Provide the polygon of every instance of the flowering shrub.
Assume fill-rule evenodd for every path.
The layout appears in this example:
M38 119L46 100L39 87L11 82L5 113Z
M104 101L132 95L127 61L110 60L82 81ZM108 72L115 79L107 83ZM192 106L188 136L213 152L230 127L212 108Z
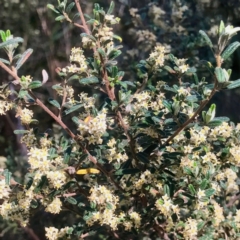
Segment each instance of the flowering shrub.
M214 53L216 62L201 61L211 74L212 79L199 79L197 69L188 65L186 59L179 59L166 51L164 45L158 44L148 58L137 65L138 80L125 80L123 71L118 70L116 59L121 53L118 43L122 39L113 33L112 25L117 24L120 20L112 15L114 3L106 13L97 3L93 10L93 16L84 16L79 1L68 3L58 0L58 7L48 4L48 8L57 13L56 21L66 21L82 30L81 39L83 48L77 47L72 48L68 66L57 70L62 82L52 86L57 93L57 99L49 98L49 103L57 109L56 115L37 96L35 89L43 87L48 80L48 73L43 69L41 81L35 80L30 76L19 76L18 71L32 53L32 48L21 54L15 55L15 50L23 39L12 35L10 31L0 31L2 41L0 48L5 50L9 59L0 59L0 66L12 76L13 80L1 86L0 114L4 114L10 109L14 110L24 126L26 130L15 130L15 134L21 134L21 141L28 149L28 173L23 183L15 182L7 169L1 171L1 199L0 214L5 219L18 222L21 226L26 226L34 212L43 210L52 214L58 214L67 210L74 214L75 223L60 229L53 226L45 226L46 239L74 238L83 239L88 237L108 239L137 239L145 237L167 239L238 239L240 235L240 210L238 210L239 193L240 139L240 124L235 125L226 117L215 117L216 105L212 104L207 110L206 106L217 91L239 87L240 80L230 81L231 71L221 67L224 63L239 46L239 42L230 43L231 39L240 29L226 26L221 22L218 31L218 41L215 47L205 32L200 30L201 36ZM34 119L34 112L30 109L32 105L40 107L50 115L64 130L60 139L46 131L42 134L34 126L38 121ZM92 88L104 96L101 100L80 90L82 85ZM164 72L176 78L178 83L171 86L158 77ZM65 120L69 114L76 127ZM75 6L79 12L73 17L72 12ZM92 56L85 55L85 49L92 52ZM76 17L80 16L81 24L77 22Z

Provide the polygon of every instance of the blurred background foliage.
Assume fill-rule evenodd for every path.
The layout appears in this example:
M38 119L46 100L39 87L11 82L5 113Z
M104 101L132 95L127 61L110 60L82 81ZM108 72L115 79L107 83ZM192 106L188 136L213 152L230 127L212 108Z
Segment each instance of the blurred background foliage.
M201 28L213 37L216 35L218 25L221 20L234 26L240 26L240 0L121 0L114 0L116 6L114 11L115 15L121 18L120 24L115 27L115 33L122 37L123 53L118 59L118 65L120 69L126 71L125 79L132 81L137 80L136 64L142 59L148 58L150 52L156 44L162 44L173 54L179 58L187 58L189 66L195 66L198 71L198 75L208 77L208 73L202 66L200 60L205 59L214 62L214 57L203 41L198 32ZM47 3L56 4L58 0L0 0L0 30L10 29L14 35L24 38L24 43L19 47L19 51L23 52L28 48L32 48L34 52L28 61L20 70L19 75L30 75L36 80L41 79L41 72L43 68L48 72L50 79L43 89L37 92L38 97L46 102L49 97L56 98L51 86L61 81L55 70L67 66L70 51L73 46L81 46L80 36L81 30L67 23L55 22L55 14L46 8ZM27 168L25 159L26 149L20 143L18 138L13 134L13 130L21 128L20 123L11 112L4 116L0 116L0 157L0 168L8 167L20 181ZM16 224L0 221L0 239L44 239L43 226L40 219L43 213L39 213L34 216L30 227L18 230ZM217 116L229 116L234 122L240 122L239 100L240 96L239 90L219 92L213 100L217 105ZM40 120L39 129L44 132L47 128L53 128L55 134L60 134L60 130L53 120L40 109L35 108L35 118ZM240 50L238 49L224 67L233 69L232 80L240 79ZM108 9L111 0L80 0L85 13L90 15L95 2L99 3L104 9ZM67 214L61 217L49 218L60 226L73 222L73 217ZM3 83L12 80L7 73L0 69L0 82ZM157 80L169 80L171 85L175 80L161 74ZM7 58L1 50L0 58ZM83 89L87 92L92 93L91 89ZM82 89L75 89L77 95ZM233 41L240 39L238 34Z

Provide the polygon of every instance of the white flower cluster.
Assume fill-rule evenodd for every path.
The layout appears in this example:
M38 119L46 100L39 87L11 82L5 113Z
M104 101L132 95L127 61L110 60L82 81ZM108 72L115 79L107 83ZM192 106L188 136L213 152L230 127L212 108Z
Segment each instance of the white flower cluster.
M64 167L63 159L61 158L56 158L56 162L55 160L50 161L48 158L49 154L48 155L48 150L47 148L41 149L35 148L31 148L28 153L29 157L28 161L31 165L31 169L35 170L39 170L35 176L36 183L40 180L43 175L46 175L49 181L53 188L57 189L61 188L63 184L65 184L67 178L65 172L62 170L58 168L60 167Z
M7 111L9 111L12 107L12 103L6 102L8 101L0 100L0 115L5 115Z
M54 227L45 227L46 234L45 235L48 240L57 240L62 238L66 235L67 235L68 232L70 228L68 227L67 227L60 229L60 230Z
M0 199L7 198L8 198L9 194L11 190L10 188L6 183L5 179L1 179L0 182Z
M95 118L91 119L87 122L81 122L79 125L78 129L80 132L82 136L83 136L87 135L85 139L89 140L89 144L101 144L102 142L101 136L105 133L107 127L106 120L106 114L107 113L103 112L99 114Z
M10 220L19 222L21 225L21 226L25 227L28 223L29 219L29 205L28 208L22 208L20 204L16 204L13 202L9 203L8 201L4 201L4 202L0 207L0 215L5 219L10 219Z
M93 97L89 97L88 98L87 93L81 92L83 93L79 94L80 100L80 102L84 104L84 107L86 111L90 110L93 106L94 108L95 102L95 98Z
M62 69L62 72L67 73L82 73L87 71L87 64L86 59L81 48L75 48L75 47L71 49L70 62L73 63L69 66L66 66L68 67Z
M165 47L163 46L156 46L154 50L150 55L148 59L149 60L154 60L155 62L156 67L160 67L164 65L164 61Z
M48 203L46 208L45 209L46 211L51 213L56 214L60 213L60 212L62 209L62 203L61 201L57 196L50 204Z
M27 125L31 123L33 115L33 111L26 108L21 109L20 106L17 110L17 114L16 117L20 116L20 121L21 119L22 124L26 124Z
M110 149L108 149L108 154L107 152L106 158L107 158L109 162L111 162L115 160L119 163L125 162L128 158L127 154L125 153L118 152L116 145L116 142L114 138L110 140L109 141L107 144Z
M177 65L180 70L181 73L185 73L189 68L189 65L185 63L187 60L188 59L178 59L176 62Z

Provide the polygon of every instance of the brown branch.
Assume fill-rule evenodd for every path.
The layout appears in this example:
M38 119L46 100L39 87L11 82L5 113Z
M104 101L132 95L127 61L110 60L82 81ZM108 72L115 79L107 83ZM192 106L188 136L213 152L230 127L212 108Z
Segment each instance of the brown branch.
M77 9L80 14L80 18L83 26L83 28L87 34L91 34L91 33L87 25L83 14L82 9L79 2L81 1L79 0L75 0L76 5ZM80 26L82 27L81 24Z
M234 195L227 205L226 204L226 208L227 206L228 208L233 206L235 202L239 200L240 198L240 193L239 193L235 195Z
M215 93L217 91L216 86L215 86L207 100L203 101L203 102L197 110L193 115L193 116L186 121L183 125L174 132L174 134L169 137L164 144L165 145L169 144L177 135L187 127L189 123L191 123L204 108L208 103Z
M214 81L214 87L209 97L204 101L202 103L195 113L194 113L192 117L190 118L174 132L174 134L168 138L164 144L165 145L169 144L177 135L187 127L189 123L191 123L204 108L209 102L215 93L216 93L218 85L218 82L215 76ZM221 67L222 62L221 57L222 56L218 55L216 56L215 56L217 67Z

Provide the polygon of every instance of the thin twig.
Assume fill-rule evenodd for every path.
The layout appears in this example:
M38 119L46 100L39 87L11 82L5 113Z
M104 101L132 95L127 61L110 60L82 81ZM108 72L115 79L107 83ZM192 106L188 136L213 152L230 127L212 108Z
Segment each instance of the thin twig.
M165 146L171 142L176 136L188 126L188 124L192 122L204 108L209 102L215 93L216 93L218 85L218 81L215 76L214 79L214 87L210 95L207 100L203 101L200 106L197 110L193 115L192 117L187 120L184 124L175 131L173 135L168 138L164 144ZM222 61L222 60L220 55L216 55L215 58L217 67L221 67Z
M80 18L84 29L87 34L91 34L91 33L87 25L83 14L82 9L80 5L80 0L78 1L79 0L75 0L76 5L77 9L80 14Z

